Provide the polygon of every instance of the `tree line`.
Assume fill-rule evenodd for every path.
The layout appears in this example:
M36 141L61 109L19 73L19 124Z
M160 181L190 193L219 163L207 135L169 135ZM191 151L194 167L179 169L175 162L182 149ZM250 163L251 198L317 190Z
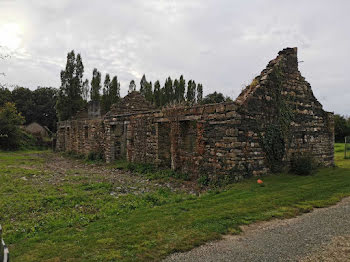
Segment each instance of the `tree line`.
M33 122L36 122L43 126L47 126L51 131L55 132L57 119L55 107L56 103L57 89L50 87L39 87L33 91L28 88L20 87L16 86L11 92L8 88L0 87L0 108L4 107L6 103L11 103L15 105L16 109L23 117L23 124L29 124ZM13 108L8 109L13 111Z
M103 83L101 74L96 68L93 70L91 80L87 79L83 80L84 72L84 65L80 54L75 55L74 51L67 53L67 60L65 68L60 74L61 84L59 89L51 87L39 87L34 90L24 87L17 86L11 91L4 86L0 86L0 108L5 107L5 104L9 102L14 104L16 110L23 118L20 122L25 125L36 122L43 126L47 126L52 132L56 132L56 124L58 120L66 120L73 116L80 110L84 108L89 101L100 101L103 112L107 112L111 107L111 105L118 102L120 98L120 83L117 76L112 77L108 74L105 75ZM159 80L154 83L147 81L146 77L144 74L140 82L139 92L151 103L158 107L162 107L171 104L188 103L186 104L203 103L217 103L230 100L221 93L214 92L203 98L203 85L192 80L186 81L182 75L177 79L172 80L169 76L162 86ZM129 92L136 91L136 84L133 79L129 85ZM7 109L12 112L14 108L10 107Z
M155 82L153 88L152 82L148 82L144 74L140 82L140 93L151 103L158 107L161 107L170 104L178 104L186 102L191 104L196 103L201 103L203 100L203 87L201 83L196 84L194 80L189 80L186 86L186 81L182 75L177 79L172 80L169 76L165 81L164 85L161 87L159 79ZM129 92L132 91L132 82L129 86Z
M335 141L338 142L344 142L345 137L350 137L350 117L343 116L338 114L336 114L334 115Z
M112 77L108 74L105 75L103 83L101 73L95 68L92 73L91 82L87 79L83 80L84 68L80 54L75 55L74 51L70 51L67 56L67 61L65 69L61 71L61 85L59 89L48 87L39 87L34 90L23 87L16 87L11 91L7 88L0 86L0 147L2 142L11 140L2 136L4 134L12 137L11 141L16 145L18 130L12 127L16 125L28 124L35 122L48 127L52 132L56 132L56 124L58 120L66 120L73 116L80 110L84 108L89 101L96 101L100 102L103 112L107 112L111 107L111 105L118 102L120 98L120 83L117 76ZM203 97L203 85L192 80L186 81L182 75L177 79L167 78L162 86L159 80L153 83L146 80L146 75L143 75L140 82L139 92L144 96L146 100L158 107L162 107L171 104L189 104L199 103L203 104L216 103L227 101L231 101L230 97L225 97L222 93L214 92ZM344 138L350 135L350 118L336 114L334 118L335 128L335 142L344 142ZM128 92L136 91L136 84L134 80L131 80L129 86Z
M73 49L67 56L66 69L61 71L61 85L58 92L56 108L59 120L66 120L75 115L80 110L90 101L99 102L103 112L109 111L112 105L120 100L120 83L117 76L112 77L107 73L102 82L102 76L96 67L93 69L91 81L87 79L83 80L84 68L80 53L76 55ZM189 104L202 103L216 103L226 101L230 98L225 97L220 93L215 92L203 98L203 85L192 80L186 81L182 75L177 79L172 80L169 76L161 87L160 80L155 81L154 85L150 82L148 82L144 74L140 82L139 92L144 96L146 100L158 107L162 107L171 104L176 104L185 103ZM128 92L136 91L136 84L134 80L130 80Z
M57 119L55 109L57 89L49 87L39 87L33 91L27 88L21 87L16 87L11 92L8 88L0 87L0 149L17 149L21 147L38 146L41 144L41 140L28 135L20 126L29 124L33 122L37 122L43 126L47 126L52 132L55 132Z

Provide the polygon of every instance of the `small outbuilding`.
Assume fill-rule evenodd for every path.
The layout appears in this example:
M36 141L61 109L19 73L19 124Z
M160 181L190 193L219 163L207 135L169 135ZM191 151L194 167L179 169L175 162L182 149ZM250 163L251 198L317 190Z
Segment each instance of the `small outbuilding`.
M47 127L43 126L36 122L34 122L30 124L26 126L25 125L25 130L29 133L35 136L45 137L49 137L49 133L50 133L49 129Z

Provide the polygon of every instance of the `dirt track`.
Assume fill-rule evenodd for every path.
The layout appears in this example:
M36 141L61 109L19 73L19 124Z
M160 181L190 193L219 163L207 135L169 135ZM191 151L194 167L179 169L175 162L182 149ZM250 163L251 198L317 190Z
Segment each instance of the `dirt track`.
M315 210L311 213L305 214L296 218L258 223L244 228L244 233L234 236L225 236L223 240L212 242L199 247L185 253L178 253L170 256L164 261L237 261L241 262L246 261L266 262L281 261L301 261L305 262L316 261L350 261L350 198L346 198L335 206Z

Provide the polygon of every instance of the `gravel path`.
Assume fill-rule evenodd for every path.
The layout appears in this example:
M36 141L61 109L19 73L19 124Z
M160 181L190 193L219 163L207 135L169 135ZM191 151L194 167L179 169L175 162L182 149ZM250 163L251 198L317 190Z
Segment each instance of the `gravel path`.
M246 261L259 262L266 261L270 262L277 261L350 261L350 198L346 198L336 205L328 208L316 209L312 212L292 219L280 220L258 223L243 228L244 233L240 235L230 236L224 236L223 240L208 243L185 253L176 253L164 260L167 261L237 261L241 262Z

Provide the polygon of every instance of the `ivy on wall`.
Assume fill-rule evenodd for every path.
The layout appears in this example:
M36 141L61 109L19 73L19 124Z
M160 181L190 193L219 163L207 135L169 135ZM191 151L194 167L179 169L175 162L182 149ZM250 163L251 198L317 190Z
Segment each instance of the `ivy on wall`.
M275 112L272 122L268 124L260 134L260 143L265 153L268 164L272 172L280 172L283 168L283 160L285 156L287 147L289 147L291 139L291 134L289 130L290 125L293 120L294 116L293 111L287 101L293 99L292 97L287 97L287 99L282 96L283 77L283 73L281 68L276 65L272 71L269 76L269 82L271 83L269 87L272 91L271 93L272 101Z

